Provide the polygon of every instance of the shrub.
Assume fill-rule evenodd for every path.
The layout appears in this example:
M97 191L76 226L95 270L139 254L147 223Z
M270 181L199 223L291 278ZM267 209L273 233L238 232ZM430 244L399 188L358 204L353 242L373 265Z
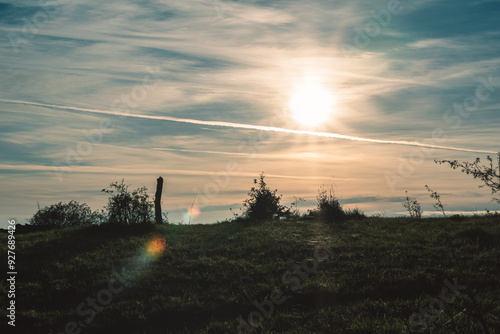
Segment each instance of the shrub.
M271 191L265 182L265 176L263 171L259 176L259 180L254 179L254 183L256 186L252 187L250 192L247 194L251 197L243 202L243 204L246 209L244 213L244 217L252 221L268 220L281 217L287 212L287 207L280 205L281 195L276 195L277 190Z
M355 209L349 209L345 212L346 216L346 219L350 219L361 220L366 218L366 217L365 213L358 208L353 208Z
M329 184L331 186L327 187L323 184L318 191L317 200L317 210L320 217L321 218L328 222L335 223L342 222L346 219L346 215L334 193L333 185Z
M123 178L120 184L116 182L110 184L110 186L102 191L113 195L108 199L108 203L105 208L107 211L107 222L111 224L119 224L126 225L140 223L152 223L154 218L153 211L153 202L149 198L146 187L139 188L130 193L128 190L129 185L125 185Z
M80 204L75 201L71 201L68 203L64 203L60 202L43 208L38 207L38 211L28 220L30 224L37 226L58 227L81 226L101 223L102 216L98 213L91 210L86 203Z
M408 192L406 190L406 199L404 203L403 202L403 207L407 209L411 218L421 218L423 211L422 211L420 203L415 199L411 200L408 196Z

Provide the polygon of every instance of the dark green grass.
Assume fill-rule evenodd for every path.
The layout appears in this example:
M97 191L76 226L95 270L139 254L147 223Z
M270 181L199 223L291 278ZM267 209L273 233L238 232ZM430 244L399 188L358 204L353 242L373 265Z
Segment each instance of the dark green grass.
M445 279L467 286L452 303L447 304L426 332L445 333L500 333L500 219L496 217L476 217L459 220L439 219L368 218L336 226L314 221L279 221L257 224L230 222L213 225L175 226L131 226L117 229L104 226L55 230L16 234L17 285L16 298L17 312L16 333L63 333L65 324L74 321L82 325L82 333L235 333L240 315L247 321L250 313L258 310L252 302L268 299L273 289L279 289L287 297L260 326L252 329L257 333L400 333L406 329L410 315L431 302L440 295ZM125 288L88 323L76 311L77 306L107 287L114 271L124 269L133 284ZM295 290L283 282L283 274L304 260L313 258L315 245L325 239L337 244L328 260L320 262L316 270L300 281L300 289ZM164 255L142 267L135 262L149 240L158 235L166 239L168 246ZM7 283L1 281L2 298L6 299ZM6 243L3 237L2 253L6 255Z

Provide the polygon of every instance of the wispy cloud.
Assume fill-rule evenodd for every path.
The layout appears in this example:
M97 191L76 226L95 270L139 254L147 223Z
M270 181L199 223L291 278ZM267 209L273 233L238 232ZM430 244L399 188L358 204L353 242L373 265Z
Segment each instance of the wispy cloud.
M366 142L381 144L387 144L412 146L448 150L482 153L496 153L493 151L475 150L471 149L436 145L417 142L389 140L372 139L332 133L288 129L270 126L266 126L246 124L218 121L207 121L166 116L158 116L133 114L116 111L109 111L93 109L54 105L25 101L21 101L0 99L3 102L41 106L50 108L77 111L125 117L158 120L218 127L226 127L240 129L244 129L285 133L299 135L304 135L346 140Z

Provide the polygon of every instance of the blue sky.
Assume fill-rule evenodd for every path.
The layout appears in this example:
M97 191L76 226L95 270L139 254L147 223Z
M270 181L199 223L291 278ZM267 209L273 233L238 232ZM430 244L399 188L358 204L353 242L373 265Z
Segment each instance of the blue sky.
M88 203L93 210L102 208L108 198L99 190L123 178L133 189L146 185L152 197L157 176L165 177L164 211L168 211L171 221L179 222L195 198L202 214L192 222L206 223L231 217L230 207L237 213L257 174L265 170L268 184L283 194L284 204L289 204L296 195L307 199L302 208L312 207L319 186L333 181L337 195L347 207L358 207L369 213L404 214L401 203L406 191L421 202L426 215L435 211L424 184L439 192L449 211L468 212L498 209L487 189L477 189L478 182L457 171L435 164L434 159L472 160L499 151L500 67L500 1L403 0L399 1L186 1L3 1L0 7L0 227L13 217L23 222L41 206L72 200ZM313 80L336 99L325 122L306 127L291 115L290 102L305 81Z

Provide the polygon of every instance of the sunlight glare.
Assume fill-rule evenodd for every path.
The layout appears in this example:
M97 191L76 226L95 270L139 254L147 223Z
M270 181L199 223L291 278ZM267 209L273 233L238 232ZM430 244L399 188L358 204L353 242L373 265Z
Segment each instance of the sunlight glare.
M326 121L332 112L332 108L335 102L335 98L333 94L324 88L322 85L311 80L307 80L304 84L298 87L294 95L290 101L289 106L290 110L291 110L296 121L304 125L311 126L319 125Z

